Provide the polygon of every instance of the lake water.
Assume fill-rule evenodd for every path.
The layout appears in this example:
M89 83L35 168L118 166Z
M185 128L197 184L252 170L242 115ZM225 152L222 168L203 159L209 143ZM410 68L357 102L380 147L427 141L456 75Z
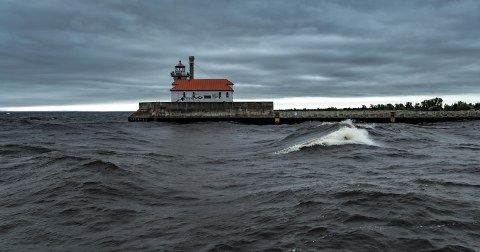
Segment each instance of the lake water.
M478 251L480 242L480 121L444 122L418 125L406 124L367 124L349 121L325 123L313 122L290 125L246 125L227 122L212 122L185 124L150 122L146 123L127 123L128 113L0 113L0 250L9 251Z

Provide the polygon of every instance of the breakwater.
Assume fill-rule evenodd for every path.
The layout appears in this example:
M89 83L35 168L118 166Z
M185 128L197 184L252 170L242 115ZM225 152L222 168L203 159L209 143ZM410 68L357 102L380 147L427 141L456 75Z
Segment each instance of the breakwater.
M182 102L145 102L139 104L139 109L128 118L129 121L153 121L176 122L214 121L235 121L245 123L249 123L268 124L273 123L274 114L273 106L273 102L222 102L218 103Z
M347 119L352 119L365 122L392 123L416 123L440 121L471 120L475 120L480 119L480 110L462 111L419 111L397 110L383 110L379 111L371 110L336 110L332 111L316 110L276 110L275 113L277 113L280 121L280 123L297 123L314 120L319 121L339 121Z
M274 110L273 102L233 102L211 103L198 103L186 102L182 103L168 102L144 102L139 104L139 109L128 118L129 121L153 121L176 122L217 121L234 121L242 123L269 124L284 124L299 123L307 121L338 121L349 119L365 122L390 123L416 123L440 121L469 120L480 120L480 110L458 111L419 111L397 110L383 110L379 111L371 110L335 110L331 111L321 110Z

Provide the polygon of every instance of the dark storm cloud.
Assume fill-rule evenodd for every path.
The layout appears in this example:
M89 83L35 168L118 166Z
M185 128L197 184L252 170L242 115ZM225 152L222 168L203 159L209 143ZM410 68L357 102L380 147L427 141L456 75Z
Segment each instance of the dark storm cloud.
M201 78L227 78L236 83L236 98L267 98L298 96L324 96L335 97L380 96L479 93L480 64L478 60L480 54L479 1L207 1L28 1L0 0L0 107L17 106L77 104L128 101L168 100L171 80L169 74L179 59L187 61L189 55L196 55L196 77Z

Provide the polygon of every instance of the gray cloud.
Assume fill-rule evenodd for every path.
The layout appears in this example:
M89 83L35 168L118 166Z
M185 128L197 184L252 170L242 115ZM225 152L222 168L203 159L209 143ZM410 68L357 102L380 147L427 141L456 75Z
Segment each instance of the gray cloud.
M380 0L354 1L119 1L62 1L58 0L28 1L2 0L0 7L0 107L17 106L85 104L107 102L168 100L171 81L169 74L179 59L187 61L189 55L195 55L197 64L196 72L197 78L227 78L236 83L236 98L273 98L298 96L354 97L444 94L480 94L480 64L478 60L480 54L479 1L384 1Z

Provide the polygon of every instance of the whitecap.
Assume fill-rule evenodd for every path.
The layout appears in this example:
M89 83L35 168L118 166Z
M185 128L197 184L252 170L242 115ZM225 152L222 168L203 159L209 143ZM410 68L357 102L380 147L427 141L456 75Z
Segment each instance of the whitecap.
M339 129L324 136L319 137L311 139L305 142L294 145L286 148L275 153L280 154L284 154L301 150L301 149L314 146L326 146L341 145L354 144L376 146L380 146L375 141L370 138L367 130L362 128L356 128L351 120L347 120L340 123L343 125Z

